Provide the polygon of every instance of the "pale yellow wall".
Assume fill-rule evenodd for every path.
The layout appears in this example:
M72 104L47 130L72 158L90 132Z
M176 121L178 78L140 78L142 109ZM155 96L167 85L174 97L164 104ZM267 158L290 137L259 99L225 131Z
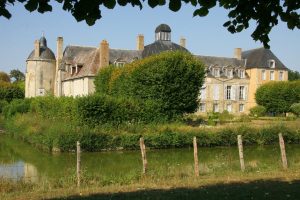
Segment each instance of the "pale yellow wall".
M28 60L26 65L25 84L25 97L30 97L41 96L39 89L44 89L44 95L49 94L53 94L54 89L55 75L55 60Z
M201 99L201 97L199 97L201 103L205 103L205 111L201 113L199 109L196 113L197 114L201 114L211 112L213 111L213 104L216 103L218 104L219 112L224 112L222 111L226 110L227 104L231 104L232 105L232 109L231 113L236 114L248 113L247 101L248 97L249 83L249 79L246 78L242 79L237 78L235 79L222 78L206 77L204 87L206 87L205 92L205 99ZM226 100L225 97L225 89L227 85L234 87L231 89L235 89L235 96L234 100ZM245 100L239 100L238 95L238 87L240 86L245 86L245 92L246 96ZM214 86L218 86L219 90L218 94L218 100L214 99ZM239 112L239 107L240 103L244 105L244 112Z
M63 96L72 96L74 97L79 96L83 96L94 93L95 89L94 82L93 84L94 78L92 77L81 77L83 78L72 79L63 81L62 84L62 92Z
M273 69L263 68L253 68L245 70L250 77L249 90L249 94L248 107L249 109L257 105L256 103L255 96L256 91L261 85L271 81L270 78L270 71L274 71L274 81L279 81L279 73L282 71L284 75L283 76L283 80L281 81L287 81L288 79L288 71L286 70ZM265 80L262 80L262 70L265 70L266 78Z

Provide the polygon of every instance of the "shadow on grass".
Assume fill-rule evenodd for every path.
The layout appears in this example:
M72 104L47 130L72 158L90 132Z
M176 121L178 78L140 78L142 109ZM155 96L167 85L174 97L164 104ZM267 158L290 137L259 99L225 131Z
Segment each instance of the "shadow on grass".
M72 200L76 200L80 199L85 200L99 200L103 199L120 200L124 200L128 199L133 200L150 199L169 200L180 199L197 200L201 199L210 200L223 199L234 200L259 199L282 200L300 200L300 180L288 182L283 181L271 180L266 181L259 181L244 183L220 184L208 186L204 186L196 188L180 188L148 190L148 189L131 192L124 192L104 194L102 193L94 194L87 196L71 196L62 199ZM57 200L62 198L53 198L47 200Z

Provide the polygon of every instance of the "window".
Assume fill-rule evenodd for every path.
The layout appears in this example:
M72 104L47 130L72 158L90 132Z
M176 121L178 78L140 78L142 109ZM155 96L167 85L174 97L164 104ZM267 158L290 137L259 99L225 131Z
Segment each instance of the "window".
M270 80L274 80L274 71L270 71Z
M214 85L213 92L213 100L219 100L219 85Z
M74 73L78 74L83 66L82 64L78 64L77 66L76 64L76 72Z
M228 78L232 78L233 76L233 70L231 69L227 69L227 76Z
M218 77L220 76L220 70L218 68L214 68L213 71L213 76Z
M217 103L214 103L213 106L213 112L219 112L219 108Z
M226 106L226 110L229 112L232 112L232 104L227 104Z
M70 74L73 75L75 72L76 74L76 67L75 66L71 66Z
M244 112L244 104L239 104L239 112Z
M275 60L268 60L268 64L270 68L275 68Z
M205 112L205 103L200 103L199 108L200 113L201 112Z
M245 86L240 86L239 89L239 99L241 100L245 100Z
M238 72L239 74L237 75L241 78L245 78L245 70L239 70Z
M206 87L205 84L203 88L201 88L200 95L200 99L202 100L206 99Z
M115 65L118 67L123 67L125 64L125 62L115 62Z
M227 86L226 89L226 99L229 100L231 99L231 86Z
M282 81L284 80L284 75L282 71L280 71L279 74L279 80Z
M266 80L266 74L265 70L262 70L261 73L262 77L261 78L262 80Z
M38 96L44 96L45 94L45 89L38 89Z

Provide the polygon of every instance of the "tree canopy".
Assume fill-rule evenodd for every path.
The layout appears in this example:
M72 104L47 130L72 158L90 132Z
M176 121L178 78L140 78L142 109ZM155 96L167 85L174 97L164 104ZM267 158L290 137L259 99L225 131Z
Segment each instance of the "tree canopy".
M10 78L11 78L15 81L13 82L17 82L24 81L25 79L25 77L24 72L23 74L20 70L16 69L13 69L15 70L11 70L9 74Z
M0 72L0 81L6 82L10 83L10 78L8 74L4 72Z
M268 44L270 40L268 36L273 27L277 25L280 20L286 23L288 29L300 29L300 15L299 11L300 7L300 0L234 0L169 0L168 5L169 9L175 12L181 9L183 3L190 4L195 7L193 15L202 17L207 15L211 9L217 6L217 5L227 10L228 10L228 19L223 26L227 28L229 32L234 33L240 32L248 28L251 21L256 21L256 27L251 36L256 41L261 41L266 48L270 48ZM96 21L102 17L100 8L105 7L112 10L116 5L125 6L129 4L134 7L136 6L142 9L145 3L145 0L55 0L59 3L63 4L63 10L70 12L78 22L85 20L88 25L93 25ZM10 18L11 14L7 8L13 9L9 5L13 5L17 2L20 2L24 4L25 9L31 12L36 11L42 13L52 11L52 6L49 0L0 0L0 17ZM164 6L167 4L167 0L148 0L148 5L152 8L159 6Z
M260 105L264 106L269 113L273 113L277 114L282 113L286 113L291 111L290 108L292 104L300 102L300 81L272 82L274 81L264 84L258 88L255 95L257 104Z
M299 72L295 70L296 71L290 70L288 72L288 77L289 81L298 80L300 80L300 73Z

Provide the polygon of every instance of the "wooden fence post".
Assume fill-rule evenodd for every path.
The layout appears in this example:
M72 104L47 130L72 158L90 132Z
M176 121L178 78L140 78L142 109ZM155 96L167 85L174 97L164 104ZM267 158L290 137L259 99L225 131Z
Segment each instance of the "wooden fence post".
M77 141L77 171L76 169L77 173L77 187L80 187L80 172L81 158L80 156L81 152L80 143L81 142Z
M287 169L288 167L286 153L285 149L285 145L283 137L281 133L279 133L279 143L281 152L282 164L284 169Z
M238 144L239 154L240 162L241 170L244 171L245 169L244 159L243 150L242 136L240 135L239 134L237 138L238 140Z
M140 140L140 147L142 156L143 168L143 174L145 174L147 169L147 163L146 152L146 148L145 146L143 137L141 137Z
M196 177L200 176L199 175L199 168L198 157L197 144L197 140L195 136L193 139L194 155L194 172Z

